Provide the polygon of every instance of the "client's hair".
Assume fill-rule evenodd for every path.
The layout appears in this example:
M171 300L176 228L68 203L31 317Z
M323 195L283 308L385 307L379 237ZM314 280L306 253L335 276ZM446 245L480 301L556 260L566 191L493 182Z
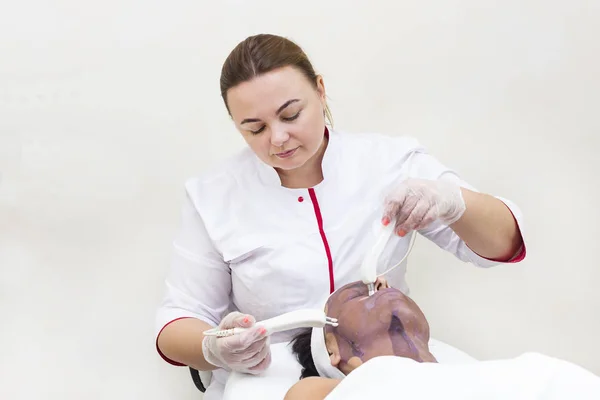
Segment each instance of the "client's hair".
M300 379L317 376L318 378L319 374L315 366L311 351L311 342L312 328L308 328L303 330L292 339L290 343L292 344L292 351L295 355L302 368Z

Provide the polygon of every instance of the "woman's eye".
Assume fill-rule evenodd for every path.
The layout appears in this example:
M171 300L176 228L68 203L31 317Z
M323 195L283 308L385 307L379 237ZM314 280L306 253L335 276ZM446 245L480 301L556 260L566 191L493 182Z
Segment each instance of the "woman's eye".
M265 126L262 126L260 129L256 130L251 130L250 132L253 134L258 134L262 132L265 128Z
M282 117L283 120L288 121L292 121L299 117L300 113L300 111L298 112L294 115L290 117Z

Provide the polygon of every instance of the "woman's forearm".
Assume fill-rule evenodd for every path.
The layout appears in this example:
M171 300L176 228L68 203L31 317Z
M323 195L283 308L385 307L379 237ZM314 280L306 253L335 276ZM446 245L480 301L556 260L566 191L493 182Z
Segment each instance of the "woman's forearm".
M461 218L450 226L463 241L477 254L485 258L503 261L507 261L514 256L523 244L523 240L517 223L508 207L500 200L492 196L462 188L462 193L466 206L466 210Z
M161 333L158 339L158 347L163 354L170 359L188 366L200 371L207 371L217 369L216 367L205 360L202 350L203 332L213 327L207 323L195 318L185 318L173 322L166 326Z

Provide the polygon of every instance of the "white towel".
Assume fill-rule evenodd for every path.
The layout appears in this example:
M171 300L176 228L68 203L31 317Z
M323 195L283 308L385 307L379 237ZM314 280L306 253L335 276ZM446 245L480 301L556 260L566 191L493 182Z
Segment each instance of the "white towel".
M516 358L460 364L418 363L410 359L390 356L374 358L350 373L326 399L330 400L373 399L394 399L398 398L414 400L426 399L461 400L477 399L512 400L554 400L563 399L574 400L583 399L596 400L600 399L600 378L588 371L572 363L536 353L526 353Z
M217 387L208 389L215 392L220 389L219 393L207 395L203 398L230 400L282 400L289 388L297 382L301 373L301 367L291 351L291 346L287 343L277 343L271 345L272 357L272 363L268 370L258 376L233 372L230 376L225 386L218 386L218 382L214 383ZM446 363L467 363L478 361L462 351L436 339L431 339L429 343L430 350L439 362Z

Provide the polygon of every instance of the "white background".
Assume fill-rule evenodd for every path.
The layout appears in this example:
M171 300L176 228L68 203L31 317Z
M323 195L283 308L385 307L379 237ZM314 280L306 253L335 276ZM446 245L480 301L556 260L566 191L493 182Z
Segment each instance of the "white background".
M519 265L483 270L459 262L421 238L410 260L409 282L414 297L429 318L433 335L482 359L509 357L531 350L571 360L600 375L600 268L596 256L599 238L600 150L600 2L594 0L416 1L327 2L235 1L4 1L0 4L0 399L198 399L187 370L169 366L154 353L153 316L161 297L173 234L177 227L184 180L245 145L227 116L219 94L219 70L230 49L251 33L268 32L288 36L302 45L325 80L336 128L353 131L371 130L416 136L439 158L481 190L513 199L524 210L529 257Z

